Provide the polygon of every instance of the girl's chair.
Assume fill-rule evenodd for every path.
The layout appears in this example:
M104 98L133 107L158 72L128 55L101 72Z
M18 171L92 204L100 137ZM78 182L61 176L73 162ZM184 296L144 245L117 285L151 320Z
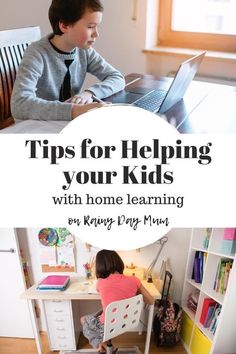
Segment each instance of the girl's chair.
M111 339L132 329L138 326L141 314L143 307L143 296L140 294L130 298L113 302L108 305L106 309L105 314L104 333L103 342L107 342L106 350L106 354L117 354L121 353L132 354L142 354L137 347L121 348L117 348L114 350ZM98 353L98 351L94 349L82 349L72 352L60 351L60 354L91 354Z
M106 354L111 354L114 352L112 343L111 339L138 326L143 306L143 297L141 294L130 298L110 303L106 309L105 315L104 334L103 341L107 343ZM131 348L124 348L116 349L115 352L136 353L141 353L137 347L133 347Z

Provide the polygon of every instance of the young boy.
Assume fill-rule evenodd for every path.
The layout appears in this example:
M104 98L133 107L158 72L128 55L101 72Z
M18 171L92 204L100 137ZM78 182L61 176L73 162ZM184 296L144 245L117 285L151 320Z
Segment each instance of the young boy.
M12 95L11 104L12 116L17 119L65 120L71 120L90 109L100 107L103 103L93 103L93 94L99 98L105 98L123 89L125 84L123 76L103 59L92 47L98 36L98 27L102 20L103 5L99 0L53 0L49 9L49 19L52 27L53 33L33 43L26 49L18 71ZM101 82L89 87L86 91L80 92L87 72L96 76Z

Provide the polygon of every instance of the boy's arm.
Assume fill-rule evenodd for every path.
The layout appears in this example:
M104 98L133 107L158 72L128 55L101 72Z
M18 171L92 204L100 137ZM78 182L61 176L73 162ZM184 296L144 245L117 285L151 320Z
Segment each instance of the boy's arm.
M11 99L11 111L14 118L24 120L24 119L47 120L71 120L91 109L97 108L104 105L100 103L83 104L85 102L78 102L82 104L77 104L72 102L60 102L59 100L47 98L46 92L44 99L37 97L36 93L38 82L42 75L44 68L43 58L33 45L26 50L20 65L15 82ZM50 92L50 85L52 81L49 77L47 82L45 82L45 87L48 87L48 92Z
M63 120L68 120L71 116L72 105L67 103L67 104L57 101L51 101L37 97L36 94L38 80L40 79L43 69L43 60L40 54L33 48L28 48L25 52L23 58L19 67L15 82L11 99L11 109L13 117L17 119Z
M141 284L138 290L138 294L142 294L143 296L143 298L145 303L150 305L154 304L154 300L153 298L148 292L142 284Z
M98 78L101 82L93 85L87 89L92 92L93 92L96 97L103 98L108 97L117 92L125 88L125 81L123 76L121 73L108 63L92 48L87 51L87 60L88 62L87 71Z

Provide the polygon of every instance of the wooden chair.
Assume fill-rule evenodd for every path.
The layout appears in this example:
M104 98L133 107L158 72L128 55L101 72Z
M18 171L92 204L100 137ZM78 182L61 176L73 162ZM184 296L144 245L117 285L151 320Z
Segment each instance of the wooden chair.
M40 38L40 28L37 26L31 27L16 29L0 31L0 130L14 123L14 119L11 115L10 106L10 100L13 87L18 67L23 56L24 51L30 43Z

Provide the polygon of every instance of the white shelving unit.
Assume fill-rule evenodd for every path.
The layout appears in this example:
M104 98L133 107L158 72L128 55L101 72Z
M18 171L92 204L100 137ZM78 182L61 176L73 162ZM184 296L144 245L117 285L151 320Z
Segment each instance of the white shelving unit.
M184 311L184 315L182 335L183 343L188 353L195 354L211 354L236 353L236 338L235 329L236 307L236 258L235 254L226 254L221 252L222 243L225 229L205 229L193 229L190 244L182 298L182 306ZM215 334L211 332L200 323L200 319L203 303L205 298L210 298L214 300L222 306ZM221 258L232 260L233 262L228 281L226 292L222 295L214 290L214 283L218 265ZM206 259L203 276L202 283L196 283L192 277L195 253L197 251L201 251L206 253ZM187 306L188 295L193 292L199 294L199 298L196 313L190 310ZM210 235L208 248L204 248L204 242L207 232Z

